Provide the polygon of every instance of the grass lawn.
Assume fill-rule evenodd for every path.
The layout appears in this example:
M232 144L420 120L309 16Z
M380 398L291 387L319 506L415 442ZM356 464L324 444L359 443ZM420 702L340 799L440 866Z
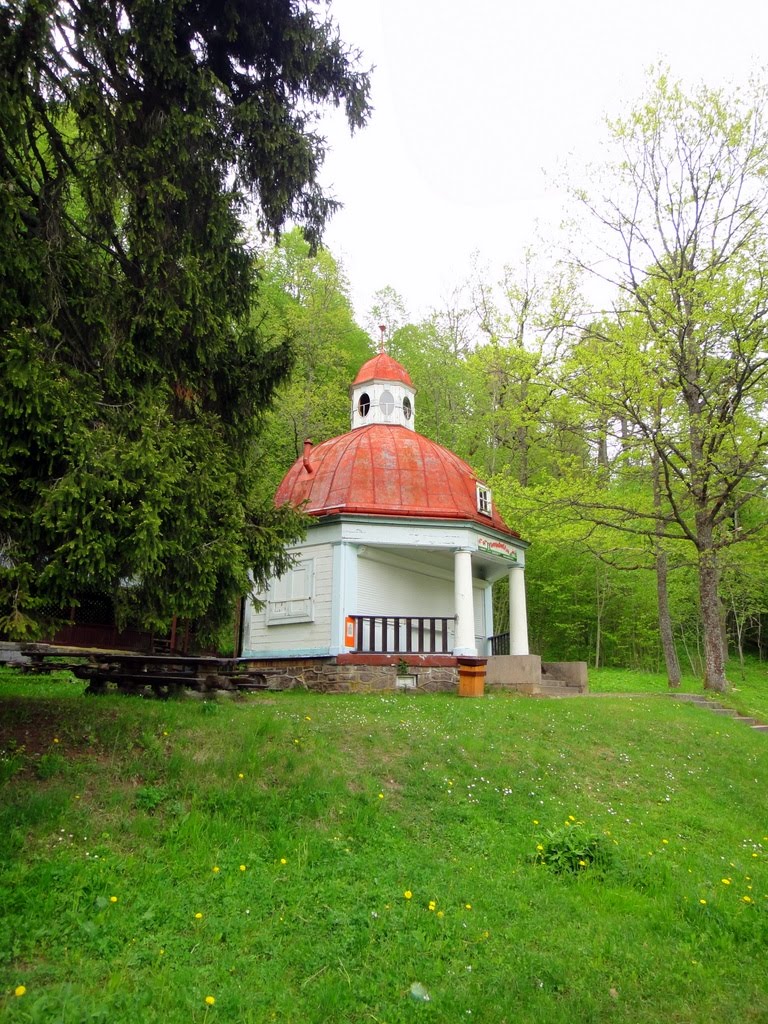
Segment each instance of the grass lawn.
M0 669L0 1021L68 1024L311 1022L476 1022L522 1024L766 1022L768 1014L768 735L661 696L663 680L624 673L590 673L593 690L623 691L625 696L548 701L505 695L484 698L262 694L227 702L160 702L118 697L86 698L67 675L36 679ZM753 666L728 699L768 716L768 669Z

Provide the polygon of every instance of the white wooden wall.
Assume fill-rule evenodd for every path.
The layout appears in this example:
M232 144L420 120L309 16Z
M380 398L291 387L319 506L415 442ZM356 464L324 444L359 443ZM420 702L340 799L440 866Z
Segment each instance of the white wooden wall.
M306 546L301 551L301 559L312 558L314 563L313 586L313 620L309 622L287 623L277 623L267 626L266 619L266 608L256 612L249 604L245 625L244 653L252 652L267 656L274 653L288 651L305 652L327 650L331 642L332 546L328 544Z

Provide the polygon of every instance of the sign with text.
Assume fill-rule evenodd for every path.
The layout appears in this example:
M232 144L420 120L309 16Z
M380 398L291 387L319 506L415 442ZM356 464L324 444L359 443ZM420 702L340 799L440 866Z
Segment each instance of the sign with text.
M514 562L518 560L517 550L509 544L499 539L495 539L479 536L477 540L478 550L496 554Z

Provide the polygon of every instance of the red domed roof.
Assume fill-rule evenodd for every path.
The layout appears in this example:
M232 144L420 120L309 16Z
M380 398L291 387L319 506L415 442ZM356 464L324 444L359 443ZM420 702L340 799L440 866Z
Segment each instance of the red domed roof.
M316 517L338 513L393 516L409 516L436 519L469 520L514 536L519 536L508 527L492 505L491 516L480 513L477 507L477 477L468 465L447 449L401 425L372 424L352 431L311 448L288 471L275 496L276 504L304 505L304 510Z
M353 382L353 386L365 382L373 380L385 380L401 382L413 388L411 379L406 369L398 362L385 352L381 352L364 363Z

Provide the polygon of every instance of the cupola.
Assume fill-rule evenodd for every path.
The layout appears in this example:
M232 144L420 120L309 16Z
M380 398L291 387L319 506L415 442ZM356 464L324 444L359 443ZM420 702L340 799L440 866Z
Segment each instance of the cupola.
M386 353L382 351L365 363L361 368L351 386L351 429L377 424L398 425L415 431L415 392L410 376L403 366Z

